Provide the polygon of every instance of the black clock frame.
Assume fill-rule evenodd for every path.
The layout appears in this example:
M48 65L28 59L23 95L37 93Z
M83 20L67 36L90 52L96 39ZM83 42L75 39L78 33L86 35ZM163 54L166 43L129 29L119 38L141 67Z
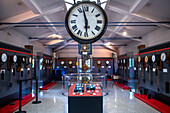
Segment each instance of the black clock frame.
M72 38L76 41L81 44L90 44L95 42L101 38L104 34L107 28L108 22L107 16L105 12L102 7L93 2L87 1L83 1L81 2L80 2L74 5L67 11L65 19L65 26L67 31ZM92 39L90 39L86 40L88 39L84 40L86 39L81 39L78 37L77 37L73 34L68 26L69 26L68 23L69 23L68 18L71 13L70 13L74 8L75 7L79 5L80 4L86 4L84 3L89 3L94 5L100 9L103 14L103 15L105 19L104 27L101 33L94 38Z

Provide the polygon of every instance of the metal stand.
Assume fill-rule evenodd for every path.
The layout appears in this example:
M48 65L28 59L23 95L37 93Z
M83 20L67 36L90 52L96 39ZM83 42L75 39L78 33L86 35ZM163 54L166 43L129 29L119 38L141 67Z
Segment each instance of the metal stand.
M38 101L38 78L36 76L36 101L33 101L32 104L38 104L42 102L40 101Z
M15 113L26 113L26 111L22 111L22 81L20 79L19 84L20 84L19 89L19 111Z
M23 101L22 96L22 83L23 81L27 81L30 80L35 79L35 78L30 78L32 79L20 80L19 81L19 86L20 84L19 89L19 111L15 112L16 113L26 113L26 111L22 111L22 99ZM40 102L42 101L38 101L38 78L36 77L36 97L36 101L31 102L34 104L42 103Z

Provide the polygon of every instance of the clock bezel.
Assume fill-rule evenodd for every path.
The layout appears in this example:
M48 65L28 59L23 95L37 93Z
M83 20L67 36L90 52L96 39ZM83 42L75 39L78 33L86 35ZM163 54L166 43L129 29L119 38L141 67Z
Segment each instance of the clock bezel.
M101 38L104 34L107 28L108 23L108 19L106 13L102 7L98 5L93 2L87 1L84 1L80 2L74 5L67 11L65 19L65 26L67 31L72 38L76 41L81 44L90 44L95 42ZM74 8L78 6L79 5L81 4L90 4L94 5L100 9L103 14L105 20L103 29L100 33L100 34L96 36L92 39L81 39L81 38L74 35L71 31L68 24L69 24L69 19L68 21L69 16Z

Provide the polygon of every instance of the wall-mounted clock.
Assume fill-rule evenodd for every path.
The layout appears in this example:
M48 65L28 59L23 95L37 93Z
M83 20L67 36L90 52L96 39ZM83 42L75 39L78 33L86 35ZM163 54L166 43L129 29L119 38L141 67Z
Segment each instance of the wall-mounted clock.
M4 52L1 57L2 62L6 62L7 60L7 56Z
M22 62L25 62L26 61L25 57L22 57Z
M152 55L152 62L155 62L156 58L156 56L154 55Z
M163 63L166 59L166 55L167 54L163 53L161 55L161 61L163 61Z
M145 56L145 61L147 64L148 60L148 56Z
M69 61L70 66L72 63L72 61Z
M64 61L61 61L61 65L64 65Z
M82 44L89 44L94 42L100 39L105 32L107 27L107 16L105 12L102 8L102 7L98 5L93 2L87 1L82 1L84 2L80 2L72 6L69 10L66 15L65 22L66 28L71 37L76 41Z
M141 60L141 57L139 55L138 57L138 61L140 64Z
M16 63L17 61L17 56L15 54L13 57L13 62Z
M109 64L109 61L106 61L106 64Z
M124 65L126 62L124 58L123 61Z
M97 61L97 64L101 64L101 61Z
M32 58L30 56L29 61L30 64L32 62Z

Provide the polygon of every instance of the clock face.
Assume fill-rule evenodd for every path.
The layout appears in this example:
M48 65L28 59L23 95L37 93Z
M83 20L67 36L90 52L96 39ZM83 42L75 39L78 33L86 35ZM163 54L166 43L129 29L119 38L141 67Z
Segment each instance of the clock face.
M155 55L152 55L152 62L155 62L156 58Z
M96 41L101 38L101 37L104 33L106 29L107 25L107 17L105 12L101 7L94 3L87 1L83 2L81 2L75 5L71 8L70 9L67 13L65 21L66 25L66 28L68 32L74 40L78 41L77 42L86 44L88 43L92 43Z
M25 57L24 58L23 56L22 61L25 62Z
M69 61L70 66L72 63L72 61Z
M161 60L164 61L166 60L166 55L167 54L163 53L161 55Z
M64 63L64 61L61 61L62 66Z
M109 64L109 61L106 61L106 64Z
M6 62L7 60L7 56L4 52L1 57L2 62Z
M31 64L32 59L30 56L29 61Z
M141 58L142 57L138 56L138 62L141 62Z
M101 61L97 61L97 64L101 64Z
M15 62L16 64L17 60L17 56L15 54L13 57L13 62Z
M123 63L125 64L125 59L123 59Z
M145 56L145 62L148 62L148 56Z

